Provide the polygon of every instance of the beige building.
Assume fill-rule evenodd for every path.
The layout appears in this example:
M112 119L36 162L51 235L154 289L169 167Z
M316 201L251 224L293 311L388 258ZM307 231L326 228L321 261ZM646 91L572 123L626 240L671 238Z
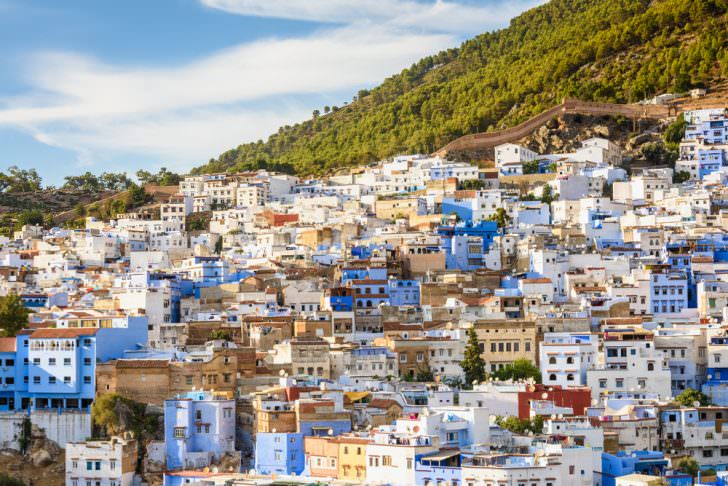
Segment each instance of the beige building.
M533 321L510 319L508 320L484 320L478 321L473 324L475 328L481 350L481 355L486 363L486 371L493 372L519 359L525 359L537 364L537 351L536 347L537 339L536 327Z

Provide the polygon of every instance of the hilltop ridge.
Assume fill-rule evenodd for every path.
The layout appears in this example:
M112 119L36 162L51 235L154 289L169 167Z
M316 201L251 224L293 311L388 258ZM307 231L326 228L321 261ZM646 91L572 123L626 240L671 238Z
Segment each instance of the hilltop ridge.
M332 107L302 123L282 127L266 140L240 145L192 171L198 173L265 168L308 175L323 174L339 168L367 163L404 152L433 152L461 136L513 126L571 97L586 101L628 103L667 91L682 92L692 87L712 85L728 76L728 3L724 0L554 0L514 18L508 28L478 36L455 48L424 58L371 90L360 90L352 103L340 108Z

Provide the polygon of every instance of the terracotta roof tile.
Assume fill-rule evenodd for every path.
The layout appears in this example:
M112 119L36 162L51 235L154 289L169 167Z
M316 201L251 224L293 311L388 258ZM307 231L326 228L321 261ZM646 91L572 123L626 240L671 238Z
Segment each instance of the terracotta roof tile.
M7 337L5 338L0 338L0 352L14 352L16 349L16 338L12 337Z
M95 328L47 328L43 329L39 329L33 332L30 337L32 339L61 338L73 338L83 336L91 336L96 335L99 329Z

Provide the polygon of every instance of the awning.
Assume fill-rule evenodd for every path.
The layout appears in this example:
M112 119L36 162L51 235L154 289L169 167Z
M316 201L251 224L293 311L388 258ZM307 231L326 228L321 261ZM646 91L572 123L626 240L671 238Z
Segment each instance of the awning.
M432 455L422 457L421 460L437 461L441 461L456 456L460 454L460 450L450 450L446 451L440 451Z
M363 391L365 392L345 392L345 396L352 402L357 402L369 396L371 393L367 391Z

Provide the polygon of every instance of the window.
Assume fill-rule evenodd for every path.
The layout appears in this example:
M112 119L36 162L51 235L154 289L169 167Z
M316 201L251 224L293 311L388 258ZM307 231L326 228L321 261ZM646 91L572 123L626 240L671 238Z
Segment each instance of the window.
M413 466L413 459L409 457L408 457L406 461L407 461L407 466L405 467L409 470L411 470Z
M86 461L86 470L91 471L89 470L93 470L93 462L91 461Z
M607 388L607 379L600 379L599 382L599 387L603 389Z
M174 438L184 438L185 436L185 427L175 427L174 430Z
M422 352L417 352L416 358L417 360L417 362L422 362L424 359L424 353Z
M48 383L51 384L55 384L56 382L56 377L54 376L50 376L48 379Z
M391 456L382 456L382 465L385 466L391 466L392 464L392 460Z
M65 376L64 379L64 384L70 384L71 382L71 377L69 376Z
M40 384L40 376L34 376L33 379L33 383L36 384Z
M51 366L55 366L56 364L56 358L49 358L48 361L48 365Z
M87 357L85 358L84 359L84 365L86 366L90 366L91 364L91 358Z
M113 470L115 469L116 465L116 460L112 459L111 458L109 465L110 469Z
M191 375L186 375L185 378L185 383L188 385L192 385L193 383L193 376Z
M84 376L83 381L84 384L91 384L92 381L90 376Z
M624 379L620 378L618 378L617 380L616 378L616 382L615 386L618 388L623 388L624 386Z

